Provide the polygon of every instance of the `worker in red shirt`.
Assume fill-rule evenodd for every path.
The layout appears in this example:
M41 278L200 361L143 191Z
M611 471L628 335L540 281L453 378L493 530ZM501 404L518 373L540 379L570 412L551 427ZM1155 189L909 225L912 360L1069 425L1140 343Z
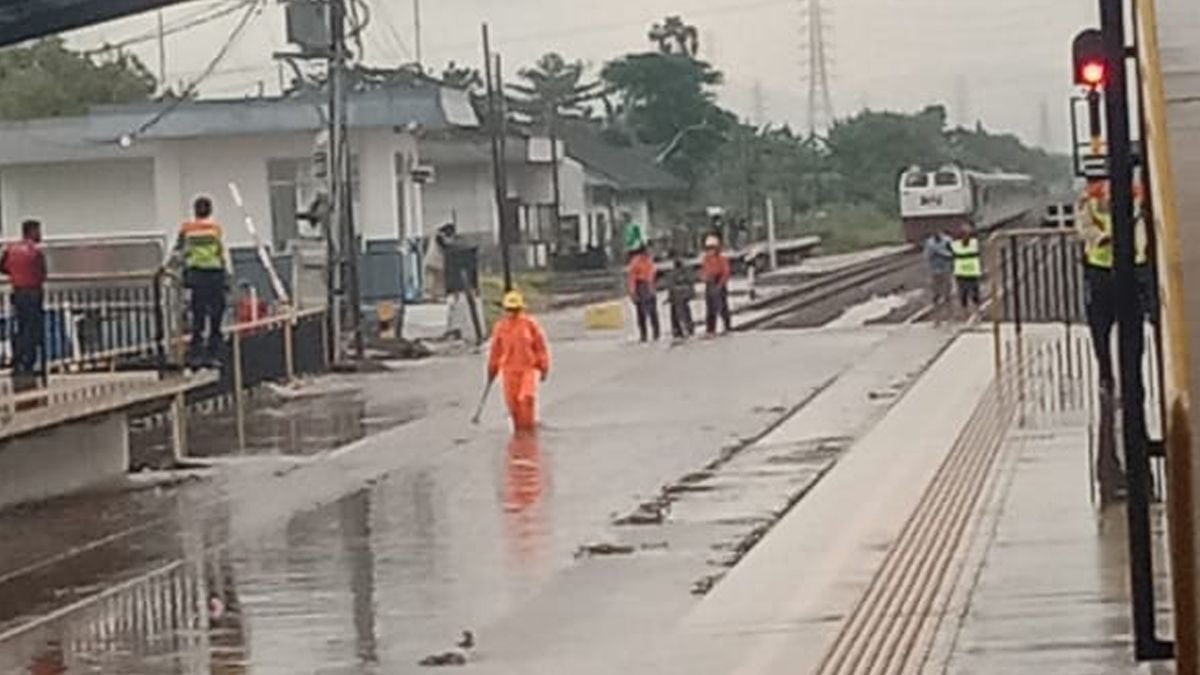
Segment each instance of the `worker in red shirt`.
M0 258L0 272L8 276L13 289L11 301L17 325L13 338L13 374L18 377L27 377L34 374L44 342L44 330L43 289L47 274L47 265L41 246L41 223L36 220L26 220L22 225L22 239L7 246Z
M717 235L708 235L705 241L705 252L701 264L701 279L705 286L706 314L706 332L708 336L716 335L718 316L721 320L727 333L733 329L728 298L728 286L732 275L730 262L722 252L721 241Z
M630 252L627 276L628 291L636 310L640 339L644 344L648 339L648 324L652 331L653 338L656 342L660 337L660 323L657 302L656 280L657 270L644 242L638 241Z
M488 378L490 383L502 375L506 400L516 431L531 431L536 429L536 397L539 380L544 381L548 376L550 365L550 357L544 333L538 323L527 314L524 298L519 292L511 291L504 296L502 304L506 316L494 327L488 365Z

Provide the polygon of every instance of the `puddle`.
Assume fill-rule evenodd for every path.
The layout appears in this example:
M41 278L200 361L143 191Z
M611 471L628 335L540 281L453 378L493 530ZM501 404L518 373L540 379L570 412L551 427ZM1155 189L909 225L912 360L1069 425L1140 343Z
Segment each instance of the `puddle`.
M201 458L280 455L287 456L309 456L333 450L371 435L420 419L428 413L428 402L416 397L394 400L381 404L371 402L357 389L335 387L323 389L319 388L282 395L279 390L263 390L246 398L243 427L240 434L237 412L233 404L216 405L210 410L193 414L189 421L188 450L191 456ZM134 425L131 431L131 454L133 468L167 468L170 463L170 430L164 418L154 418Z
M895 294L873 297L865 302L850 307L837 318L824 326L829 329L846 329L861 328L886 317L895 311L910 304L920 295L921 290Z

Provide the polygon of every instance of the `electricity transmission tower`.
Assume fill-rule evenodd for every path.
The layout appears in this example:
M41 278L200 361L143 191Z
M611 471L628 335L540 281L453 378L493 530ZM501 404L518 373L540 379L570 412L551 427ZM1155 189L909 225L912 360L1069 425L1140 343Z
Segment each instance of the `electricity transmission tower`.
M810 136L815 136L818 131L827 129L834 122L834 111L830 89L830 69L827 39L826 13L823 4L823 0L800 0L803 13L803 43L802 52L806 55L807 115L807 123Z

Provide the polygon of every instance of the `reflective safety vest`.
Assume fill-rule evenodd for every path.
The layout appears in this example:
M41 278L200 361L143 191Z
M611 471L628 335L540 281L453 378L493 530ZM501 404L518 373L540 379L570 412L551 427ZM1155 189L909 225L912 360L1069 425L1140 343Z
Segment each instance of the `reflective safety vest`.
M951 247L954 257L954 277L962 279L977 279L982 277L983 271L979 240L973 237L965 241L956 240L952 242Z
M185 268L195 270L224 270L225 266L224 250L222 239L223 233L220 225L210 219L185 222L180 229L180 245L182 249Z
M1114 258L1112 242L1113 226L1111 212L1106 205L1096 198L1088 198L1083 201L1080 224L1085 245L1085 259L1088 266L1106 269L1112 269L1114 262Z

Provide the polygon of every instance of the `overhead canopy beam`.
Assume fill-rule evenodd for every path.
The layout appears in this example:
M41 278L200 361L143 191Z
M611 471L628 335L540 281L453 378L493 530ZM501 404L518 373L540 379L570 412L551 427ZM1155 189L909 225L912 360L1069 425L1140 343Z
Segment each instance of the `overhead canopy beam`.
M187 0L0 0L0 47L100 23L130 15L175 4L180 4Z

